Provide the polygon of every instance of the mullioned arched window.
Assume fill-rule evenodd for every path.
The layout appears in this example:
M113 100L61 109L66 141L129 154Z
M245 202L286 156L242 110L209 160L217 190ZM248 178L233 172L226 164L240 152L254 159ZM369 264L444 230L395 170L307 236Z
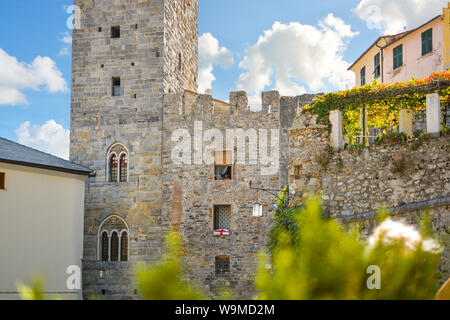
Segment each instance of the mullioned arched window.
M128 261L129 253L129 230L125 220L118 216L110 216L103 221L100 225L98 233L98 260L107 262L108 261Z
M127 150L124 145L120 144L121 143L116 143L110 147L107 156L107 176L108 182L128 182L129 172L129 155Z

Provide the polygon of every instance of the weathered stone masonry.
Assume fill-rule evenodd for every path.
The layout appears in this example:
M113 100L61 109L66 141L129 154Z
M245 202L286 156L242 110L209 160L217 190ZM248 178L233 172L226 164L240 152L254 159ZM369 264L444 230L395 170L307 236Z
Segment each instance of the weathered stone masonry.
M328 127L317 125L307 119L308 126L302 125L305 119L300 117L299 122L289 131L290 157L289 163L290 177L289 184L291 188L296 190L295 202L301 203L304 195L313 192L321 194L325 210L331 216L351 224L361 223L363 235L368 236L376 225L376 215L372 212L383 206L387 208L397 208L393 210L394 217L419 226L421 217L429 210L433 211L432 226L435 234L445 247L440 267L442 279L446 280L450 273L449 261L450 257L450 215L449 210L450 200L450 140L449 136L431 139L413 152L411 143L404 145L372 146L368 149L346 150L331 153ZM394 173L392 159L400 155L405 156L408 160L404 173ZM325 169L316 159L318 154L327 154L331 157Z
M160 258L162 231L161 227L162 187L161 159L162 147L162 110L164 93L184 89L196 90L198 32L197 25L198 0L75 0L74 4L81 8L81 29L73 31L72 96L71 119L71 160L85 165L96 171L96 177L90 178L86 197L83 281L85 298L95 295L111 298L137 297L131 275L131 268L137 261L151 261ZM113 214L124 218L130 229L129 262L97 263L97 230L102 221ZM124 183L108 183L106 169L106 155L110 147L117 142L123 144L129 151L129 180ZM120 77L121 95L112 97L112 77ZM120 38L111 38L111 27L120 26Z
M85 299L94 296L109 299L138 299L133 269L137 263L158 261L163 251L163 237L171 227L179 228L185 240L188 277L214 295L221 286L231 286L237 298L251 298L254 292L253 283L257 252L265 247L267 232L272 224L273 195L249 189L250 180L255 187L277 189L288 184L299 196L308 190L322 191L325 207L334 217L346 217L372 210L380 201L390 206L448 196L449 184L448 137L434 140L411 154L416 164L401 178L390 173L387 157L406 147L375 148L360 154L348 151L335 154L327 170L318 167L314 160L317 152L325 150L329 141L327 128L315 125L315 118L302 119L303 127L293 120L299 110L315 96L282 97L275 91L262 93L262 109L259 113L249 110L246 92L231 92L229 104L219 101L207 95L196 94L198 66L198 0L74 0L82 11L81 29L73 31L73 52L71 126L71 160L94 170L97 176L90 178L86 186L85 225L83 268L83 290ZM175 165L170 156L176 143L170 138L176 129L185 129L195 138L195 122L200 122L204 131L215 127L226 137L226 129L279 130L280 164L278 171L271 175L263 175L264 165L250 163L247 152L246 165L233 162L233 180L215 181L214 165L194 164ZM103 220L118 215L125 222L129 231L129 256L126 262L99 262L98 232ZM107 154L117 142L129 153L128 182L108 182ZM231 236L213 237L213 205L231 205ZM440 205L436 209L434 225L448 243L448 207ZM225 277L216 277L215 258L219 256L230 256L230 274ZM263 217L252 216L252 205L259 200L264 206ZM121 96L113 96L112 77L120 77ZM448 276L448 248L440 270ZM111 27L120 26L120 38L111 38ZM373 227L373 220L365 219L365 233ZM413 221L415 212L406 216ZM234 160L238 150L233 149Z

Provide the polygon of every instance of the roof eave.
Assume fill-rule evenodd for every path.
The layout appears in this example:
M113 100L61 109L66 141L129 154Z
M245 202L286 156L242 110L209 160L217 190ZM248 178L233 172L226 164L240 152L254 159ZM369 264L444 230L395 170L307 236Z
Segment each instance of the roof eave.
M94 171L90 171L86 170L86 171L71 169L58 167L39 164L7 159L1 159L0 157L0 162L5 163L24 166L36 168L44 169L61 172L65 173L69 173L79 175L84 175L88 176L92 174L93 172Z

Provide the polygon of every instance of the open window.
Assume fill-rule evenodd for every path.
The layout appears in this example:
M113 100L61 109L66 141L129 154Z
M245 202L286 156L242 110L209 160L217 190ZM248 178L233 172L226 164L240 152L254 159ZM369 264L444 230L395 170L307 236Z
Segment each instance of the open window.
M112 80L112 96L120 96L121 94L121 81L119 77L113 77Z
M232 152L228 151L225 151L221 152L216 152L215 161L215 180L221 181L224 180L231 180L232 178Z
M112 26L111 29L111 38L120 38L120 26Z

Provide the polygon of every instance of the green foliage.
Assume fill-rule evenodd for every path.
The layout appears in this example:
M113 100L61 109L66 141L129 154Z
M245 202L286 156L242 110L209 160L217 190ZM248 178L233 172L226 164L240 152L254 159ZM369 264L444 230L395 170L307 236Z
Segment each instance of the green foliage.
M294 207L281 210L274 216L274 224L273 228L269 232L268 236L269 238L268 245L269 251L273 254L277 251L283 248L293 246L299 242L299 230L300 216L302 212L301 207Z
M399 113L401 109L406 109L411 110L414 115L426 109L426 96L427 92L420 92L414 89L417 86L427 85L433 82L450 80L450 72L446 72L436 72L430 75L430 77L419 79L412 79L407 82L398 82L393 84L377 83L370 84L360 87L356 87L350 90L334 92L323 95L315 99L311 105L307 105L303 110L318 115L318 121L322 123L329 124L329 113L333 110L341 110L343 115L344 136L358 136L361 134L360 125L360 110L363 106L363 100L367 113L368 127L373 127L384 133L390 130L391 124L399 120ZM450 99L450 87L440 91L441 101L442 105L446 105Z
M377 138L376 143L377 145L396 144L404 144L410 139L408 135L406 133L402 132L399 133L395 132L389 132L389 133L381 135L381 136Z
M281 210L283 210L288 207L288 186L285 186L279 193L279 197L275 200L275 204L276 210L273 211L275 215L276 214Z
M308 202L304 208L291 208L281 213L290 222L276 221L274 228L281 229L273 233L279 235L277 249L273 251L272 261L273 271L266 270L267 258L261 253L259 266L255 283L259 292L258 298L264 300L311 300L334 299L342 300L355 299L432 299L437 290L435 274L440 256L439 252L424 250L424 242L421 237L418 246L412 249L407 246L409 240L394 240L387 243L383 237L389 230L389 224L393 224L390 219L384 221L371 238L368 244L360 239L357 229L346 231L338 222L323 217L319 201L314 199ZM368 266L378 266L381 273L381 290L369 290L368 285L371 276L368 272ZM291 225L294 221L298 222L296 228ZM401 224L401 228L410 228ZM282 231L284 224L286 231ZM386 231L381 227L386 226Z
M422 145L430 140L430 137L428 133L425 133L420 130L417 130L414 132L414 136L415 140L411 142L411 150L414 151L418 150Z
M167 251L160 262L149 267L143 266L139 267L137 271L138 285L140 295L147 300L204 300L208 297L183 278L184 267L182 261L182 252L181 237L175 232L171 232L166 238Z
M34 276L32 283L27 285L28 284L21 283L16 286L22 300L47 300L43 294L44 290L44 281L42 277L36 276L35 278Z
M21 282L16 285L17 289L22 300L62 300L59 296L55 294L49 295L45 295L44 284L44 278L41 276L35 275L32 280L31 283L27 284Z

